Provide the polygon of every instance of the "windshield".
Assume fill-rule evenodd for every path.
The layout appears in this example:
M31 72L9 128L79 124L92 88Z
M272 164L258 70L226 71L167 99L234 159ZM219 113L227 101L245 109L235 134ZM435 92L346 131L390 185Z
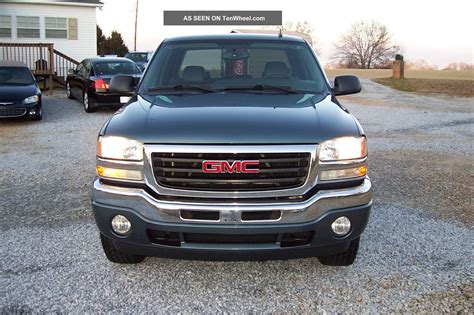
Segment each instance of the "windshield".
M127 53L125 56L125 58L127 58L135 62L147 62L149 58L149 54L146 52L142 53Z
M34 84L34 79L29 69L24 67L0 67L0 85L7 85L11 84L22 85L29 85Z
M95 74L99 76L102 75L106 75L129 74L139 74L141 73L139 69L135 63L129 62L119 62L113 61L115 62L107 61L109 62L103 61L105 62L98 62L93 64Z
M277 42L273 41L231 40L211 42L170 42L162 45L149 65L147 72L140 87L140 93L146 94L155 91L163 92L174 87L169 93L181 93L187 89L194 93L214 91L227 91L236 90L251 93L284 93L294 92L319 94L327 91L326 81L310 47L305 43L290 41ZM206 88L200 90L195 87Z

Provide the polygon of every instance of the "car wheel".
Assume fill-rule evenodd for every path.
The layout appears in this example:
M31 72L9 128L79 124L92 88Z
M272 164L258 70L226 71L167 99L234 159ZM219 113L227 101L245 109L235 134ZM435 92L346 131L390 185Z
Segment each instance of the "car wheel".
M125 264L134 264L142 262L147 256L134 255L123 252L119 250L114 246L113 241L101 234L100 235L101 241L104 252L109 261L116 263Z
M84 109L87 113L91 113L95 110L93 106L91 105L88 94L87 92L84 92L83 97L83 103Z
M357 255L359 246L360 238L351 241L348 249L344 252L333 255L328 256L324 256L318 257L319 262L324 265L337 266L347 266L352 265Z
M42 119L42 109L39 109L39 111L37 115L31 118L32 120L37 121L41 121Z
M68 81L66 84L66 92L67 96L69 99L73 99L73 97L71 93L71 89L70 84Z

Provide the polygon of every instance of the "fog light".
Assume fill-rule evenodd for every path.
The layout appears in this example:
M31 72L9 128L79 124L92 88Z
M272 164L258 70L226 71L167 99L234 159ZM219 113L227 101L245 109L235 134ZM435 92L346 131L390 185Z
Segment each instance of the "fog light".
M350 231L351 227L351 223L349 219L347 217L343 216L338 218L331 224L331 227L334 233L340 236L346 235Z
M111 222L112 228L114 232L120 235L124 235L128 233L131 229L131 224L130 222L125 216L121 215L116 215L112 220Z
M29 112L29 115L33 115L31 116L36 115L36 110L35 109L31 109Z

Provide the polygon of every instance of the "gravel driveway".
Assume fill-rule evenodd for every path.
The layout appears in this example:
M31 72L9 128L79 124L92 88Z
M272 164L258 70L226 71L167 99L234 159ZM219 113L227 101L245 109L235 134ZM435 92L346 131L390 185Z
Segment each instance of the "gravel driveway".
M0 310L4 313L25 311L44 312L131 312L158 311L163 312L282 311L305 312L385 312L389 311L428 312L474 312L474 238L473 175L474 100L419 96L395 91L367 80L363 80L364 91L359 95L340 98L342 102L360 121L368 134L370 155L369 172L374 184L375 201L369 225L362 239L360 254L352 267L329 267L321 265L316 258L265 262L212 262L150 258L140 265L125 266L109 263L103 255L89 204L90 185L94 177L95 141L99 128L114 111L86 114L77 101L67 100L62 94L44 98L44 118L42 122L0 121L0 206L2 215L0 253L1 282L0 291Z

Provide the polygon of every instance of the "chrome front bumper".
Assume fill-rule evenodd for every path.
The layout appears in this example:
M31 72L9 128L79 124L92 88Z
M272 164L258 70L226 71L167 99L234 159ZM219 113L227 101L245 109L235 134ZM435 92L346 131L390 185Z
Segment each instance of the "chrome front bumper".
M255 224L278 224L301 223L313 221L329 210L341 209L371 204L372 198L371 181L367 177L360 186L350 188L319 191L305 201L286 202L244 203L237 199L233 202L211 202L213 203L158 200L143 189L137 188L127 188L102 184L99 179L95 180L93 187L92 200L94 204L112 207L131 209L144 218L151 221L169 223L200 223L221 225L226 224L246 225ZM242 211L281 211L281 216L278 220L246 221L241 220ZM180 214L181 210L196 211L220 211L220 221L212 221L183 219Z

